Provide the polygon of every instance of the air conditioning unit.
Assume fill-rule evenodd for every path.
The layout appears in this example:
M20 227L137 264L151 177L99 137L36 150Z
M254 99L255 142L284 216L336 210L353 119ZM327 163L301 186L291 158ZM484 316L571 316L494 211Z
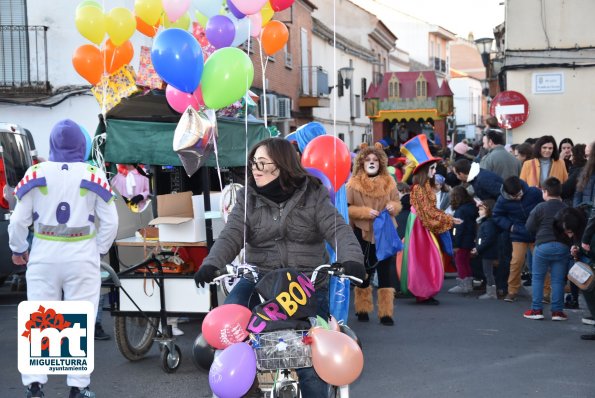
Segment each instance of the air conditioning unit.
M278 117L281 119L290 119L291 117L291 99L289 98L279 98L278 101Z
M266 104L266 117L269 118L278 116L278 105L277 96L274 94L267 94L265 99L265 95L261 95L259 103L260 108L259 110L261 117L265 118L265 102Z

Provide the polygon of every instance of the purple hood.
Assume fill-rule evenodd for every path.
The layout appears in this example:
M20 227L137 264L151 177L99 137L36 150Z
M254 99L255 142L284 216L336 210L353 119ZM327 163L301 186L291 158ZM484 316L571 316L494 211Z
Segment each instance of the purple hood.
M60 162L84 162L86 150L86 140L84 134L78 124L69 119L65 119L58 122L52 129L50 136L50 146L49 161Z

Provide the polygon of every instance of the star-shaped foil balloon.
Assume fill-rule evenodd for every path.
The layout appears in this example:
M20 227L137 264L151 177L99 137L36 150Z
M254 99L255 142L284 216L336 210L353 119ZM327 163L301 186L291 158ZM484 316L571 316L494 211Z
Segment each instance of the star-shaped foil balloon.
M173 149L177 153L188 176L192 176L206 161L210 154L217 136L217 122L214 110L198 111L189 106L182 116L174 132Z

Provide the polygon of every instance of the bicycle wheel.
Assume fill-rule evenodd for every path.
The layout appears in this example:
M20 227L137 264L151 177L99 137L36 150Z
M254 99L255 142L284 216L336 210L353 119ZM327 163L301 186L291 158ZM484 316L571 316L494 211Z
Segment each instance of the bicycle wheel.
M158 325L158 318L130 317L116 317L114 323L115 339L119 350L124 357L131 361L136 361L141 359L151 348L153 344L153 340L157 331L153 325Z

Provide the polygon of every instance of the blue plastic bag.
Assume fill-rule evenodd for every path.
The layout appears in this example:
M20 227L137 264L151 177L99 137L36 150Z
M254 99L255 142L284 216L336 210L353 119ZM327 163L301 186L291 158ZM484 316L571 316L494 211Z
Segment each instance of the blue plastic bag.
M377 260L381 261L395 255L398 251L402 250L402 242L398 235L398 234L392 220L392 216L385 208L373 222L373 227L375 240L376 254Z
M451 233L449 230L438 235L442 250L445 253L449 256L453 256L454 254L452 239Z
M347 324L349 311L350 291L350 283L349 279L343 279L333 276L330 278L329 293L330 300L329 305L330 314L341 324Z

